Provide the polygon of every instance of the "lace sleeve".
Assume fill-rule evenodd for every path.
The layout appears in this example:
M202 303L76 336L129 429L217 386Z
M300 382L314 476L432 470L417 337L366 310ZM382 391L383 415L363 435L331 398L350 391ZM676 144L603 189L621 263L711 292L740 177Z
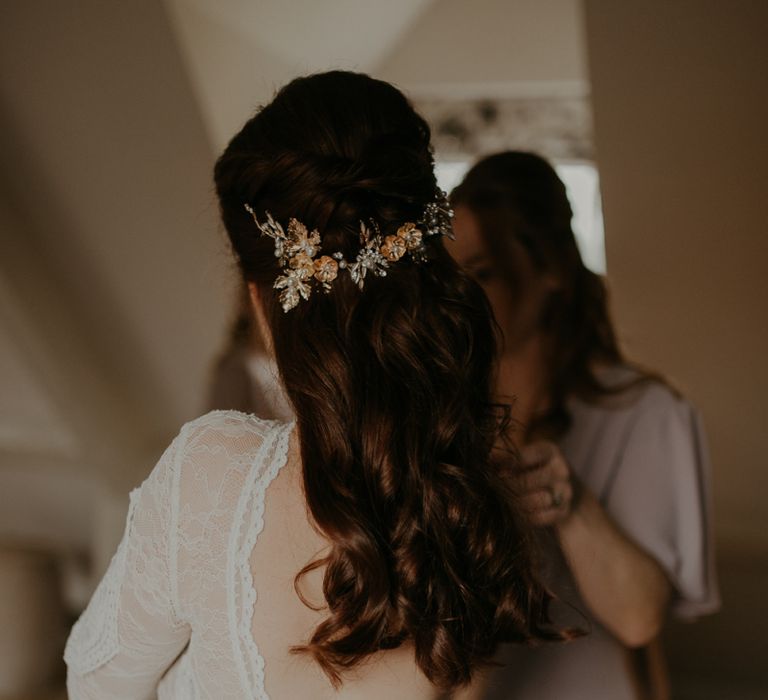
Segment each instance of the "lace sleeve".
M119 698L123 700L154 697L158 681L186 645L190 634L189 626L178 617L176 569L176 555L179 471L185 440L184 429L166 451L146 481L131 493L129 510L124 535L107 571L85 611L74 627L67 643L64 657L68 667L67 686L70 700Z

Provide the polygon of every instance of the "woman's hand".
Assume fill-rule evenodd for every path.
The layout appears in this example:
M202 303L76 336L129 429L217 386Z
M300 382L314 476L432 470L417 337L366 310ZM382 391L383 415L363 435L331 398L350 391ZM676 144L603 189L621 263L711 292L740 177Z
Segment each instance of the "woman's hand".
M540 440L520 448L520 465L509 476L532 523L538 526L554 526L563 551L584 600L596 618L628 647L637 647L648 643L659 633L671 593L671 586L659 563L624 534L590 491L579 483L556 444Z
M532 523L539 526L550 526L559 524L569 517L575 505L576 482L569 465L556 444L546 441L539 441L527 445L520 449L521 468L514 471L511 477L515 488L520 497L520 503L527 513Z

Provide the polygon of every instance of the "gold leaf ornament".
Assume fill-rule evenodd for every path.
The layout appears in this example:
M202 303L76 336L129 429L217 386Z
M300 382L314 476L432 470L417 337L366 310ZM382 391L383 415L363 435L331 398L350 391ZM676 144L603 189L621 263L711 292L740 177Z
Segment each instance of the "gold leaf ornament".
M311 257L305 253L301 252L290 259L290 267L298 272L296 273L303 279L311 278L315 272L315 266Z
M404 241L408 251L414 250L420 247L422 243L422 232L413 222L407 222L397 229L397 236Z
M397 261L403 257L407 250L407 244L405 239L398 235L390 235L385 237L384 242L380 249L382 255L389 261L393 262Z
M332 257L325 255L314 261L314 277L324 285L328 285L337 278L339 265Z

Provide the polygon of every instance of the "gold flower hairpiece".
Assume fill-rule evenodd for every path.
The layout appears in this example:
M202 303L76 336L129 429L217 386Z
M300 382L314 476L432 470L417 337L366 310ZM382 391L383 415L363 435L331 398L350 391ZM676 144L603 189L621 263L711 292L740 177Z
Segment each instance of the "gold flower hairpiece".
M426 259L425 239L435 235L446 235L453 239L451 221L453 214L444 192L438 190L435 200L426 206L423 218L419 223L407 222L400 226L395 234L382 237L374 223L373 229L360 221L360 249L354 261L349 263L341 252L318 256L322 249L320 233L315 229L309 231L305 225L294 218L289 219L287 231L266 211L266 222L259 221L253 208L247 202L244 206L261 232L274 240L275 250L282 272L275 281L274 288L280 290L279 299L285 313L295 307L301 299L308 300L312 292L312 284L318 284L327 293L341 270L347 270L352 280L362 291L367 273L384 278L390 265L408 254L418 263Z

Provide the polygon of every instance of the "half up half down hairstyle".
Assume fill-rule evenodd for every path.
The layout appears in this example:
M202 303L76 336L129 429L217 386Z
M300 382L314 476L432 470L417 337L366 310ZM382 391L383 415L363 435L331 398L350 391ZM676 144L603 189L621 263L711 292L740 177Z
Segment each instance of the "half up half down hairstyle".
M449 689L469 682L476 667L490 659L499 642L561 639L564 635L549 629L547 610L550 597L535 575L533 544L499 468L491 462L491 451L508 423L507 412L492 401L496 339L491 310L480 287L460 270L437 236L430 240L426 263L403 259L391 265L386 277L368 277L362 291L344 274L328 293L315 293L285 314L271 285L280 273L271 238L261 234L243 205L247 202L262 219L266 211L285 226L291 217L321 232L323 251L341 251L350 260L359 250L360 221L374 222L384 237L406 222L417 221L436 191L429 127L395 87L361 74L332 72L296 79L244 125L215 164L215 181L223 219L245 281L258 285L282 382L297 417L305 496L312 519L332 545L326 557L308 564L297 577L322 564L327 615L297 652L311 654L336 686L344 673L378 651L412 643L420 670L437 686Z

